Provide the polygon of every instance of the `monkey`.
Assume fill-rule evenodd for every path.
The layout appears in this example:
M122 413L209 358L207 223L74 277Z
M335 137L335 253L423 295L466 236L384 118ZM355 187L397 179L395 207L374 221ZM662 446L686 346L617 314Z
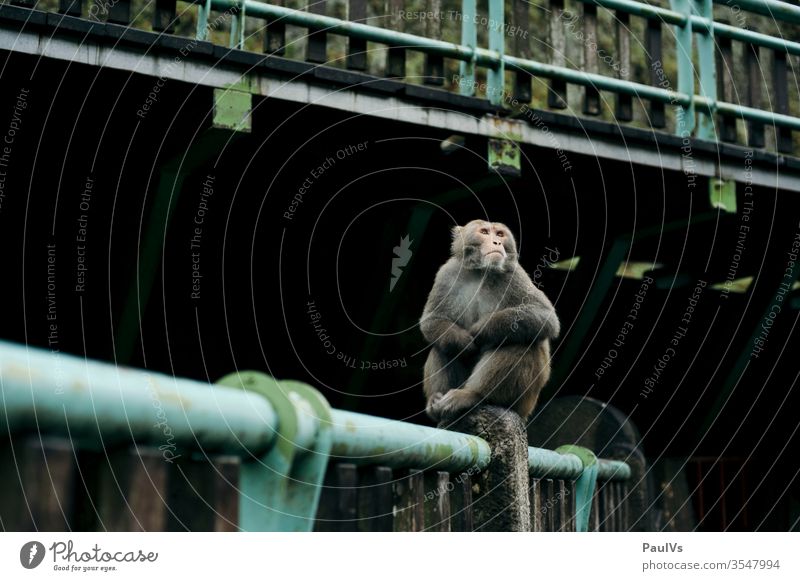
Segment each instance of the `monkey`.
M425 413L436 422L451 419L470 410L479 404L492 404L512 410L526 420L534 409L540 392L550 377L550 341L559 336L560 324L553 305L519 264L516 241L508 227L502 223L475 220L452 229L451 258L438 270L420 321L420 330L431 348L424 366L423 390L427 400Z

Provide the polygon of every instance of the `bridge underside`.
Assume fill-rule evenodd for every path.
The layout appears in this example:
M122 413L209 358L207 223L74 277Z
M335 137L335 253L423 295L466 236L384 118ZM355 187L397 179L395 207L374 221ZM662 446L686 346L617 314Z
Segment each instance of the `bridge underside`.
M520 236L521 260L556 304L565 332L556 347L551 395L588 394L630 413L643 432L647 455L756 457L762 452L779 459L769 487L782 492L794 484L794 462L780 463L796 443L796 350L797 296L790 289L772 317L799 227L800 164L797 159L694 141L689 159L676 137L543 112L514 126L522 145L521 177L502 177L487 170L488 138L508 136L485 102L412 85L198 43L175 65L185 40L5 6L0 9L3 131L15 131L4 152L0 228L6 276L2 287L3 338L203 379L252 368L318 385L334 406L423 422L420 378L425 346L415 326L437 267L447 258L450 225L482 216L507 223ZM215 88L241 90L253 96L250 133L214 128ZM736 181L738 214L711 208L708 180L719 175ZM393 249L407 235L413 256L390 291ZM618 274L625 263L649 263L652 282ZM711 288L713 284L754 278L740 293ZM774 528L784 528L791 510L771 512ZM453 135L464 139L448 153L441 144ZM571 269L550 266L580 256ZM752 342L761 337L764 349L755 354Z

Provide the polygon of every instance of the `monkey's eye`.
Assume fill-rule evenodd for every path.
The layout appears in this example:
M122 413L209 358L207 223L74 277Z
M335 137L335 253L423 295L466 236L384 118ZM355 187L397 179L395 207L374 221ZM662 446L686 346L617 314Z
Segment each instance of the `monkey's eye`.
M481 230L480 228L480 233L484 235L488 235L489 233L488 229L484 228L482 228Z
M502 238L505 235L503 231L498 231L497 234L497 236Z

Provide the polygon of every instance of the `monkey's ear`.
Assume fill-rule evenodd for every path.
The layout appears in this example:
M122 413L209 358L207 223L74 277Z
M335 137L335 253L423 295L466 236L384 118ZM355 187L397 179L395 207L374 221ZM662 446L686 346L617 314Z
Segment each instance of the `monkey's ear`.
M462 228L464 227L460 226L457 225L453 227L451 231L453 240L455 240L461 236Z

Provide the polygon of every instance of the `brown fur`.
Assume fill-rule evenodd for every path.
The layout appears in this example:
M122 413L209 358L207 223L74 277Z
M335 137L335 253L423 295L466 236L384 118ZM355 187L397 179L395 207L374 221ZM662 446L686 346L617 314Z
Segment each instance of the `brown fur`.
M420 323L423 335L433 345L424 369L424 390L427 400L426 412L437 421L464 413L477 405L491 404L509 408L526 419L534 409L540 392L550 377L550 339L557 337L560 329L553 305L518 264L516 244L510 231L502 224L476 220L453 230L452 258L439 270Z

